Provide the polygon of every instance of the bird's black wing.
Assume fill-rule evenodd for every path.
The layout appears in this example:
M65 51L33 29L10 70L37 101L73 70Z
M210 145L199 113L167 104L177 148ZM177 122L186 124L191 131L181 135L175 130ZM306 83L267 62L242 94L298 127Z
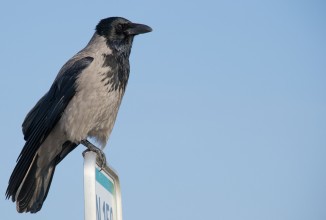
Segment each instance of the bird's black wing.
M71 99L75 94L76 90L75 86L75 82L79 74L93 61L93 57L85 57L77 61L68 68L62 75L55 80L49 91L42 97L31 111L27 115L22 125L23 135L24 133L24 139L27 141L31 136L38 128L45 127L52 129L53 125L55 125L60 118L65 108L68 104ZM46 119L46 121L43 120Z
M86 57L76 61L59 76L55 80L50 89L37 103L33 109L27 115L22 125L24 137L26 142L17 160L16 166L10 178L8 188L6 193L8 197L12 196L16 191L31 163L35 154L40 146L60 119L66 107L76 92L76 80L81 72L90 65L94 58L90 57Z

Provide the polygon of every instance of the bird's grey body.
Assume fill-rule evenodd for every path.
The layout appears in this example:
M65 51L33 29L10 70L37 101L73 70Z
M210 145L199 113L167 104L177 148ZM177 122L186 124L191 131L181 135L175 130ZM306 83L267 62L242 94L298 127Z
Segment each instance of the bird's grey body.
M95 138L103 150L113 128L129 77L129 59L133 38L137 34L145 33L152 30L147 26L133 23L125 19L116 17L102 20L98 25L94 34L87 46L73 57L62 67L50 89L27 115L23 123L23 132L26 143L18 159L17 164L10 178L6 194L7 198L11 197L16 203L18 212L36 212L40 210L47 195L56 165L80 143L90 137Z
M68 66L72 63L84 57L94 57L93 61L82 73L77 80L76 94L66 108L58 124L60 131L64 131L65 139L73 142L78 143L86 137L93 137L97 139L102 148L104 148L113 127L124 92L124 89L113 89L114 84L108 83L113 76L108 74L112 71L112 66L105 66L105 56L112 54L111 48L106 47L106 41L104 37L94 34L94 35L90 42L86 48L74 56L66 65ZM126 58L125 64L129 70L129 61ZM125 82L120 82L126 84L129 76L129 71ZM63 73L65 68L70 68L63 66ZM96 68L97 72L92 71Z

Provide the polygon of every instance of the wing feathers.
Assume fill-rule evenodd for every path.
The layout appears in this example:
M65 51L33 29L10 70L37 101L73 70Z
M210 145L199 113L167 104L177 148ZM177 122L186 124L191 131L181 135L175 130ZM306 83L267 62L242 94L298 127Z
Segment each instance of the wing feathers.
M24 178L27 174L29 168L38 149L44 141L61 117L66 107L76 92L76 79L82 71L90 65L94 58L90 57L85 57L76 61L69 67L65 69L63 73L56 78L49 91L39 100L35 106L27 115L22 125L23 134L26 142L17 160L16 166L10 178L6 194L7 198L11 197L14 200L18 189Z

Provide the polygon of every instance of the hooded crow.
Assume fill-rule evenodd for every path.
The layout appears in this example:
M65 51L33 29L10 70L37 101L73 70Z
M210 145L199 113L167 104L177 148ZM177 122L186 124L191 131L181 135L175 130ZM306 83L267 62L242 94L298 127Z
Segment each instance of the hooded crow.
M47 196L56 166L73 150L80 144L98 152L102 152L89 142L86 138L95 138L103 150L113 128L117 115L127 84L130 70L129 59L134 36L152 31L149 26L130 22L129 20L119 17L110 17L100 21L96 27L94 35L84 49L79 52L66 62L59 72L48 92L40 99L27 115L22 125L23 136L26 142L18 158L17 163L11 175L6 192L6 198L16 202L17 212L28 212L35 213L40 210Z

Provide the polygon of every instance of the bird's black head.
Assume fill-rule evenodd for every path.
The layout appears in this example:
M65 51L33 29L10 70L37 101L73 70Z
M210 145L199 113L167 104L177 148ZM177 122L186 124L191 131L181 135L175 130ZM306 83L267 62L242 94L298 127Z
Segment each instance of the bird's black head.
M135 35L146 33L152 31L150 27L146 25L133 23L126 19L121 17L109 17L111 18L102 19L96 27L97 34L106 38L108 46L112 49L115 49L122 52L125 50L129 50L130 51L133 39Z

